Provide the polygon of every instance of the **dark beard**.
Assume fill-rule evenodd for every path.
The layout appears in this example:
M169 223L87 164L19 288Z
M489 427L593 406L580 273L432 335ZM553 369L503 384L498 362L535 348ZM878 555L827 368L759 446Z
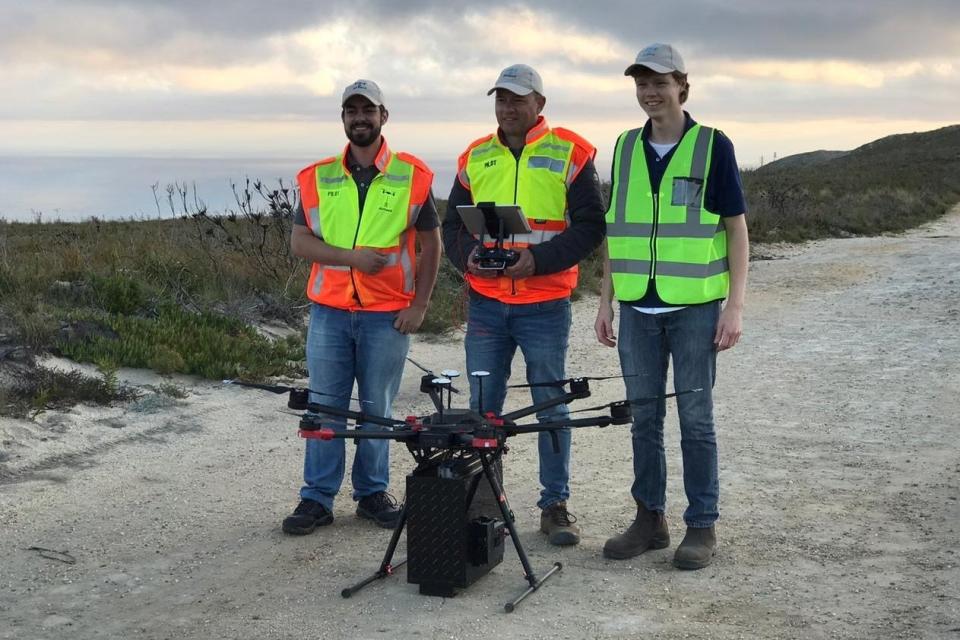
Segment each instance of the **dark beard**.
M365 133L357 132L352 129L347 129L346 134L349 141L353 144L360 147L367 147L374 143L381 135L381 127L372 127Z

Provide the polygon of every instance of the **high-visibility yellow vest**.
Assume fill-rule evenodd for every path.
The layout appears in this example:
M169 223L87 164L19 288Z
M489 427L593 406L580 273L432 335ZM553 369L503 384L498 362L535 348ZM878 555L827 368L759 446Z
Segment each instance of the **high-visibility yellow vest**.
M414 296L415 273L415 222L420 209L429 196L433 174L423 162L410 154L390 152L385 139L374 162L380 172L370 184L361 215L358 189L346 163L349 146L339 155L322 160L303 169L297 177L306 222L313 234L331 246L347 249L371 248L388 255L388 263L379 273L371 275L340 265L313 264L307 287L307 296L314 302L346 310L395 311L408 307Z
M527 134L525 145L518 160L496 133L475 140L459 158L458 177L462 184L471 191L473 202L493 202L499 205L516 204L520 206L531 228L531 233L514 235L503 243L503 247L518 249L546 242L565 230L570 222L567 216L567 190L587 162L595 157L595 147L572 131L560 128L550 129L542 116ZM485 296L512 304L541 302L568 297L576 286L578 269L574 266L561 272L518 279L501 276L497 278L479 278L467 273L466 278L472 289ZM488 241L485 246L494 246L494 241Z
M609 208L606 214L608 252L615 296L621 301L636 301L643 297L652 279L656 280L657 293L664 302L679 305L703 303L726 297L729 285L726 232L721 216L707 210L704 205L714 134L714 129L697 124L688 130L679 142L667 167L658 192L652 192L640 128L626 131L619 138L615 149L612 191Z

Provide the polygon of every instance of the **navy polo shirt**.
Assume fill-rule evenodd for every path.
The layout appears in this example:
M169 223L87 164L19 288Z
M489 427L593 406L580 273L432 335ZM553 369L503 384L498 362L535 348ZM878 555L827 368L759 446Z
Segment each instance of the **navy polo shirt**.
M707 177L707 188L704 202L706 209L723 217L732 217L746 213L746 206L741 179L732 142L720 130L716 130L712 147L710 167ZM658 192L668 164L676 149L676 144L662 159L650 144L649 137L652 123L648 120L644 126L641 135L651 186L654 193ZM653 308L676 306L663 302L656 290L655 278L650 284L645 295L640 300L624 303L632 306ZM685 133L696 124L685 110ZM611 174L613 182L613 168Z

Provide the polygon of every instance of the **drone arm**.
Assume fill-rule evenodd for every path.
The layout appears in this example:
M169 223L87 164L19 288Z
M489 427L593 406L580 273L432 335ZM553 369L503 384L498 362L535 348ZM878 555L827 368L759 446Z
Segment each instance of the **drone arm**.
M379 439L390 440L406 440L414 437L416 433L408 430L402 431L381 431L324 427L317 429L309 429L301 428L300 433L301 437L308 439L330 440L334 439L373 440Z
M526 408L515 411L501 416L503 420L511 421L531 415L535 414L540 411L546 409L570 402L572 400L588 397L590 393L588 389L583 391L569 392L556 398L535 404Z
M307 403L304 405L292 408L303 410L351 419L359 423L367 422L381 426L392 427L401 426L405 423L395 420L374 415L329 406L317 403Z
M510 436L523 433L531 433L549 431L554 431L565 428L598 427L606 427L614 422L610 416L600 416L594 417L526 425L513 425L501 427Z

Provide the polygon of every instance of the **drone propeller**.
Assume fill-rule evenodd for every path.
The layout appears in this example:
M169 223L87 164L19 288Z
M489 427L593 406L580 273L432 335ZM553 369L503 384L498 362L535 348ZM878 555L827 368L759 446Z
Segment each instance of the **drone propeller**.
M282 385L271 385L241 381L242 380L226 379L222 381L225 384L231 384L239 386L264 390L272 393L279 394L286 393L292 391L300 391L301 389ZM321 396L338 399L346 399L367 404L372 404L372 401L362 400L352 397L343 398L343 397L325 393L306 388L302 389Z
M434 372L421 365L408 356L407 355L406 360L418 368L425 373L429 374L433 374Z
M661 395L629 399L631 403L642 404L653 402L658 400L671 398L692 393L702 392L704 388L692 388L694 389L689 389Z
M624 401L616 401L589 408L572 411L567 412L570 414L587 412L604 410L610 408L623 406Z
M648 397L644 397L626 401L617 401L585 409L581 409L574 411L569 411L570 414L584 412L597 411L618 406L623 406L624 402L640 404L644 404L658 400L670 398L691 393L701 392L703 388L695 388L677 392Z
M625 375L599 376L595 377L585 376L552 381L522 384L508 385L508 388L524 388L547 387L562 387L570 383L577 381L594 381L632 377L635 377L639 374L629 374Z

